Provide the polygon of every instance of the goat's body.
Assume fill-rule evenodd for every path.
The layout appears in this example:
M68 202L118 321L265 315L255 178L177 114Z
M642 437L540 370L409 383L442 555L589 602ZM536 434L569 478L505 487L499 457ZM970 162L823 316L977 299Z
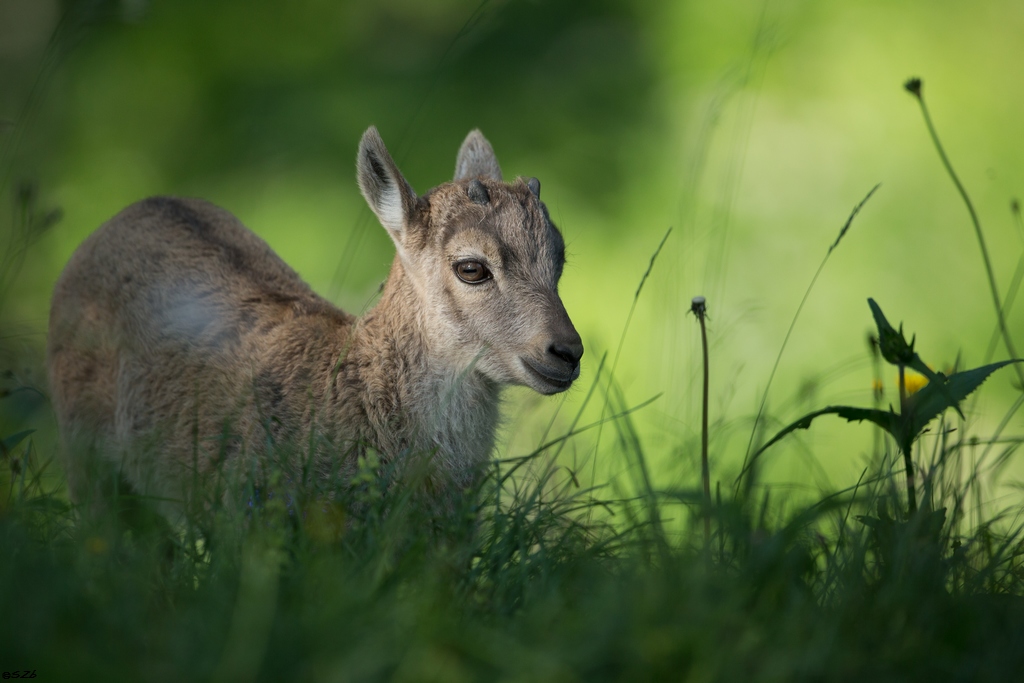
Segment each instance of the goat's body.
M72 496L79 501L97 495L97 467L113 468L134 492L179 501L221 458L236 459L239 452L265 453L269 445L290 444L297 462L307 454L312 429L315 469L350 471L358 454L367 445L392 458L406 451L435 452L438 467L463 486L492 448L497 412L497 384L440 362L419 316L389 314L413 302L400 266L394 269L379 305L358 321L315 294L265 243L227 212L201 200L153 198L124 209L82 244L57 282L51 312L49 362L52 387Z
M541 201L539 180L504 182L491 146L478 131L470 132L458 153L455 178L418 197L401 174L373 127L362 136L356 173L361 191L398 248L379 303L359 320L322 299L258 237L227 212L204 201L157 197L132 205L106 223L77 249L57 283L51 304L48 366L71 499L103 508L113 484L159 500L162 514L174 518L185 503L220 479L213 472L260 474L269 457L278 461L290 478L337 473L344 479L353 473L358 455L370 447L400 467L409 454L429 457L427 488L444 504L472 482L492 450L502 384L523 384L547 395L565 390L577 379L583 347L556 291L564 262L564 243Z

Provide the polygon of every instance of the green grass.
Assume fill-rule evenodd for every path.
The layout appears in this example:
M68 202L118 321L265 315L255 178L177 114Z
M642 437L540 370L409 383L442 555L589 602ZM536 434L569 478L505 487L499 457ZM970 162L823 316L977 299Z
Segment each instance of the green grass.
M628 405L602 362L586 400L603 402L599 424L573 426L526 456L494 462L481 482L450 509L435 506L423 476L430 462L396 471L368 457L352 482L328 480L299 484L287 468L271 469L264 480L234 480L195 505L175 528L145 513L146 501L121 496L112 513L92 518L68 502L45 430L29 432L49 414L44 398L15 372L5 375L0 409L0 672L34 672L38 680L209 681L577 681L1014 680L1024 668L1024 500L990 495L1022 440L1002 435L1024 400L1016 401L993 434L980 436L954 410L993 371L993 366L933 377L930 386L902 399L899 412L837 405L814 411L768 439L754 426L745 467L735 486L712 486L708 476L683 488L656 487ZM763 459L786 457L775 442L826 413L867 423L849 430L878 430L877 451L859 479L808 502L758 480ZM572 472L559 457L563 447L586 430L605 430L602 455L630 463L624 476L594 488L589 463ZM879 363L928 368L874 305ZM26 249L52 221L24 191L17 237ZM0 286L15 278L23 251L11 252ZM1000 296L987 263L997 316L1016 291ZM294 460L282 445L281 461Z
M353 482L319 481L301 485L281 467L260 481L234 481L194 507L177 528L129 512L140 500L117 499L124 513L90 518L67 503L51 464L42 463L30 433L16 433L4 441L4 494L0 515L0 668L36 672L40 680L412 680L708 680L741 681L842 680L1010 680L1024 664L1024 548L1016 506L969 523L973 511L979 513L983 477L964 477L966 452L979 447L961 421L939 420L931 453L917 440L921 506L912 514L896 473L902 460L894 441L854 485L803 507L778 503L779 490L751 483L707 501L701 488L662 490L649 485L643 448L614 384L605 382L616 454L633 462L631 481L617 482L625 493L611 499L606 489L587 489L551 455L572 434L557 438L528 456L497 462L476 490L465 492L454 509L437 509L424 484L428 464L396 471L368 456ZM1013 443L991 457L1004 462L1020 443ZM985 455L975 460L975 472L988 471Z
M657 491L611 501L578 487L562 470L538 465L534 477L505 477L516 463L501 464L457 510L438 513L416 479L365 466L353 487L322 483L310 489L272 481L273 497L259 504L252 482L239 487L240 495L192 514L175 533L139 524L127 530L117 517L85 520L41 477L25 439L7 459L21 464L0 515L0 651L3 670L38 670L39 680L445 680L864 680L1011 680L1024 662L1024 579L1020 530L993 518L968 531L965 510L972 486L951 489L957 443L947 445L949 457L929 472L921 511L910 518L886 462L851 489L788 513L767 489L748 499L717 500L711 508L712 544L704 550L700 489Z

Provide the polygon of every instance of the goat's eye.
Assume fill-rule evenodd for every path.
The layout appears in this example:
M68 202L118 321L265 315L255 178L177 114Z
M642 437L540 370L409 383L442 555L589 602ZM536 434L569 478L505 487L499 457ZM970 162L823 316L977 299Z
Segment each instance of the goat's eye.
M469 260L457 262L454 266L455 272L459 279L470 284L479 284L491 279L492 275L485 265L478 261Z

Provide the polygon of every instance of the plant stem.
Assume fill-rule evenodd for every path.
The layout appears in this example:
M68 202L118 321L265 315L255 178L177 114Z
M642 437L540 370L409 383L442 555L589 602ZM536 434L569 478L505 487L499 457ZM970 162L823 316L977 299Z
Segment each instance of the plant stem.
M976 211L964 187L955 172L943 148L931 119L923 96L920 79L912 79L904 87L917 98L928 130L935 147L946 170L957 189L969 213L981 251L1000 330L1007 350L1011 358L1019 358L1008 330L990 258ZM1022 385L1024 385L1024 370L1015 364L1015 370Z
M873 372L873 407L877 410L882 409L882 401L884 397L884 388L881 367L881 357L878 337L869 333L868 342ZM873 432L872 462L880 463L885 431L876 425Z
M909 515L913 515L917 510L916 491L912 458L913 437L908 434L903 437L900 447L903 452L905 464ZM898 366L899 372L899 391L901 416L905 417L908 413L907 396L905 381L905 367L901 362Z
M711 536L710 521L711 498L708 453L708 418L709 396L709 358L705 320L706 314L706 301L703 296L693 297L691 309L700 323L703 355L703 380L701 461L703 489L706 506L704 517L705 547L709 549Z
M1018 259L1018 264L1003 302L1002 310L1004 317L1008 317L1011 311L1024 276L1024 253ZM1019 201L1015 199L1011 201L1010 206L1014 221L1022 238L1024 238L1024 223L1022 219ZM985 357L985 363L990 362L994 355L1000 335L1001 330L997 323L997 327L993 332Z

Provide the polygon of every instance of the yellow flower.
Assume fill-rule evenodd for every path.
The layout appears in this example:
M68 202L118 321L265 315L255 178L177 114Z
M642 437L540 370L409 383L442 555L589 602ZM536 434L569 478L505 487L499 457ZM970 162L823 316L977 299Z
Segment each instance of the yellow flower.
M913 372L907 371L905 374L905 384L907 395L912 395L928 384L928 379L924 376Z

